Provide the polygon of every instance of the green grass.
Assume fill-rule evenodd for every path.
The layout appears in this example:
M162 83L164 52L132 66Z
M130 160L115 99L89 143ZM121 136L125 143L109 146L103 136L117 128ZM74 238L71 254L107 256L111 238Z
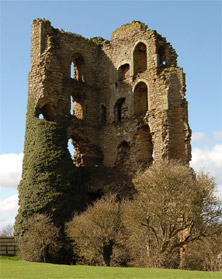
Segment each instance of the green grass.
M149 279L200 279L208 279L215 278L222 279L222 272L210 272L188 271L179 270L159 269L131 268L103 267L75 266L60 265L37 263L28 262L19 260L15 257L0 256L0 279L54 279L58 278L63 279L82 279L80 278L86 279L90 278L99 279L112 279L110 278L121 279L133 278L142 279L144 278Z

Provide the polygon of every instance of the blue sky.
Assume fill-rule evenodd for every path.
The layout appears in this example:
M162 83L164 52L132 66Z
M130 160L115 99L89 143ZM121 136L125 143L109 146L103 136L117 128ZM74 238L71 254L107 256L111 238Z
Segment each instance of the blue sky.
M1 132L4 136L1 140L0 153L23 152L23 147L27 93L28 73L30 65L30 37L32 20L36 18L44 18L49 19L54 27L83 35L84 37L102 36L109 40L113 30L123 24L136 20L147 23L150 29L155 29L171 43L178 53L178 65L185 69L187 85L187 98L189 102L189 117L190 125L193 131L202 131L211 137L214 130L221 130L222 125L219 117L221 110L221 1L215 1L86 1L1 1L1 79L0 83L1 101Z
M178 53L178 65L183 68L186 75L187 93L186 97L189 103L189 121L193 134L192 146L193 150L193 168L198 169L203 168L217 176L218 184L222 184L222 160L222 121L221 48L221 1L126 1L92 1L0 1L0 38L1 44L0 55L0 131L1 135L0 148L0 174L4 181L0 179L0 207L5 206L10 201L15 208L17 193L16 187L20 176L25 129L25 122L28 87L28 74L30 66L30 56L31 22L37 18L45 18L51 21L53 27L66 30L87 37L101 36L110 40L111 32L123 24L136 20L146 23L150 29L154 29L168 40ZM0 222L6 222L6 219L0 217ZM8 215L9 221L12 215ZM3 214L8 214L6 210Z

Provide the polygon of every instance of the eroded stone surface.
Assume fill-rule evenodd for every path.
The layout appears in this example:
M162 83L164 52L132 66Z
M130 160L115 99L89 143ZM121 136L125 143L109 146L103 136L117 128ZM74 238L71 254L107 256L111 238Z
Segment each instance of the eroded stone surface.
M134 21L130 24L123 25L113 32L111 42L100 37L87 39L79 35L52 28L50 21L38 19L33 21L32 28L31 55L31 69L29 75L29 94L22 180L19 185L20 199L20 209L17 219L30 215L34 212L51 211L60 222L64 222L61 210L65 204L73 204L77 201L72 201L70 191L81 196L79 188L85 177L70 181L76 173L73 169L95 168L99 167L110 168L109 177L121 171L130 176L141 166L149 166L153 161L157 162L163 159L178 159L185 163L189 162L191 158L190 138L191 132L188 123L187 102L185 98L185 76L182 69L177 66L177 54L170 44L155 31L149 30L145 24ZM74 164L70 163L67 145L69 139L71 139L75 150ZM108 185L104 175L100 183L93 176L92 170L90 178L94 183ZM72 212L78 206L73 205L67 211L68 220ZM88 187L88 192L92 186L93 182ZM41 200L46 202L43 207Z
M187 114L187 102L184 97L185 93L185 85L184 74L181 68L177 67L177 54L170 44L155 31L147 29L147 26L139 22L124 25L114 31L110 42L103 40L89 40L77 35L54 29L47 20L34 20L32 31L32 58L29 87L36 95L36 110L43 115L46 120L55 122L58 115L69 115L71 103L73 101L72 123L68 130L68 137L72 138L75 150L75 166L102 165L111 167L120 165L120 158L123 153L127 164L122 162L122 167L132 171L140 164L148 164L154 160L175 158L186 162L190 161L190 132ZM74 67L72 76L70 66ZM121 148L125 144L125 151Z

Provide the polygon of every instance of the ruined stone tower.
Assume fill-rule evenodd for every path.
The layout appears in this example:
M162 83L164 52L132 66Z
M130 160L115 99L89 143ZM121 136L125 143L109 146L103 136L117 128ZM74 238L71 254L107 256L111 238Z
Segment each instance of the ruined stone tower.
M31 53L31 69L29 75L29 93L22 179L19 186L20 200L20 207L16 222L21 224L21 218L29 215L37 211L50 211L58 222L63 224L81 199L81 182L84 177L78 174L78 169L101 166L131 174L140 166L149 166L150 163L164 159L178 159L185 163L189 162L191 158L190 138L191 134L188 123L187 101L184 97L185 93L185 78L182 68L177 66L177 54L170 44L155 31L149 30L145 24L137 21L121 26L113 32L111 42L99 37L87 39L79 35L59 30L52 27L49 21L37 19L33 21L32 30ZM67 144L70 138L75 149L74 164L70 156ZM66 204L72 204L69 209Z

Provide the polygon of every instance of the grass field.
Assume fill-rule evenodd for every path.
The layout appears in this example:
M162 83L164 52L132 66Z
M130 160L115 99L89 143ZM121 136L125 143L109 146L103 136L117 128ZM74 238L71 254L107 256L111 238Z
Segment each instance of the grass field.
M222 272L209 272L187 271L179 270L159 269L127 268L105 267L74 266L60 265L37 263L33 263L19 260L15 257L0 256L0 279L54 279L58 278L65 279L86 279L90 278L99 279L109 279L113 278L118 279L125 279L131 278L144 279L142 278L150 279L148 278L155 279L208 279L215 278L222 279Z

